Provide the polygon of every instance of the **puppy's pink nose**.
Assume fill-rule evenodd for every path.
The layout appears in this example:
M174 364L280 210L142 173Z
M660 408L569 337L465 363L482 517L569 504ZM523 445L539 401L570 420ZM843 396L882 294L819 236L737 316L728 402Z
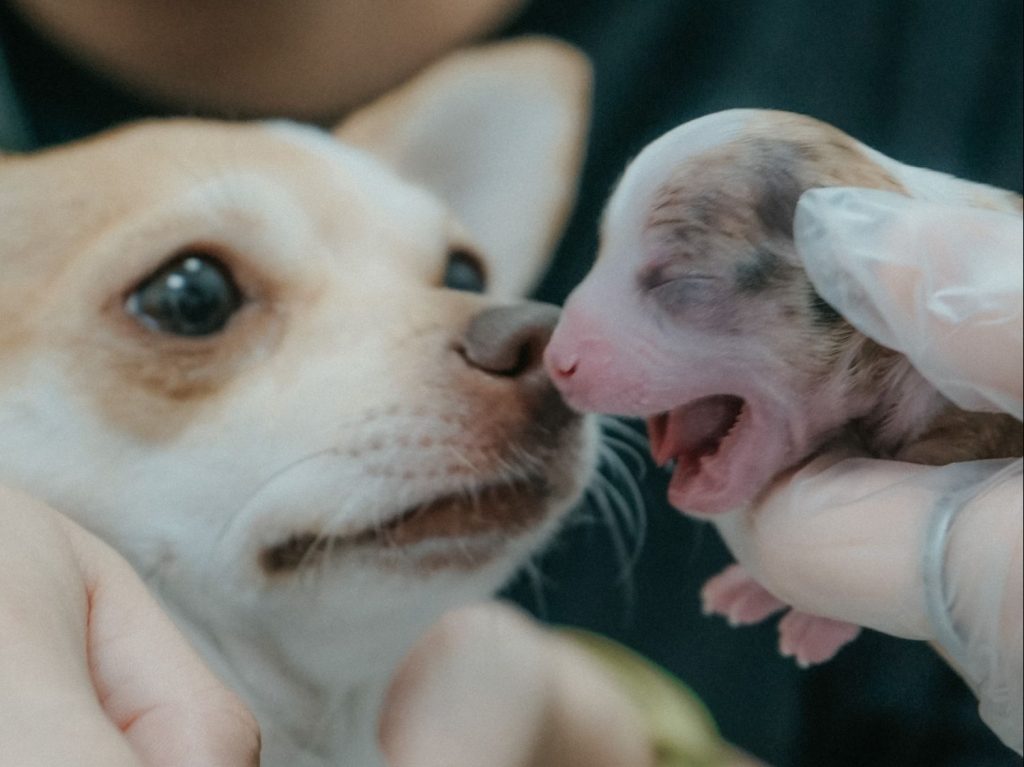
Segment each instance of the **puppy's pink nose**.
M576 373L579 362L578 354L561 346L553 340L549 343L544 354L544 363L549 375L556 384L567 382Z
M533 302L525 302L520 304L486 309L473 318L465 334L461 350L466 361L472 366L492 375L506 377L519 377L541 368L544 350L558 320L560 309L551 305Z
M591 401L595 385L603 378L606 366L611 362L602 334L602 328L589 320L586 314L581 314L570 302L563 311L559 322L545 350L544 362L548 375L567 403L572 407L580 411L594 410Z

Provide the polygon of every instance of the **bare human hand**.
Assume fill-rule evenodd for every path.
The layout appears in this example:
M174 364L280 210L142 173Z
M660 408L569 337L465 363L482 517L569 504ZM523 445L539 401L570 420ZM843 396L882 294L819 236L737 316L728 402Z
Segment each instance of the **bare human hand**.
M394 679L384 707L380 731L382 746L390 767L480 767L655 767L662 764L697 764L721 767L754 767L759 763L724 743L698 702L676 697L675 683L623 648L592 636L552 631L507 606L491 602L459 609L445 615L413 648Z
M0 560L5 568L0 586L0 748L5 764L33 767L73 764L86 767L252 767L259 762L259 728L246 706L206 668L127 563L107 545L42 503L0 485Z

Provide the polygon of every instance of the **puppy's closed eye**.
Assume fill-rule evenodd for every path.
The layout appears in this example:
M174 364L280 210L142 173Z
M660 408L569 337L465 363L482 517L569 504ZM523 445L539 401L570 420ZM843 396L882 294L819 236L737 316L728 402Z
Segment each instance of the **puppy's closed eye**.
M244 299L229 270L217 257L206 249L190 248L178 254L141 282L128 294L125 304L126 311L138 319L147 328L179 336L194 337L211 335L222 330L242 304Z
M689 315L691 320L696 319L694 312L699 316L707 314L709 309L719 307L722 301L723 286L721 278L711 273L697 273L683 264L656 265L638 278L638 286L642 293L650 297L660 309L674 316Z

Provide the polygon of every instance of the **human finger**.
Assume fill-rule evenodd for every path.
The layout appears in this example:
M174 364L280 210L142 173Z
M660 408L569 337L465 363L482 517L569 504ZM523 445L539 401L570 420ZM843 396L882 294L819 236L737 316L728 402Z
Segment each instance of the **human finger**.
M391 767L477 767L483 763L491 767L619 767L624 764L644 767L648 762L650 748L644 728L626 697L584 652L569 641L542 629L516 610L494 603L461 608L448 614L420 640L395 677L385 703L380 730L381 744Z
M77 553L86 582L90 606L88 626L89 670L105 711L147 767L249 767L258 764L260 742L258 724L239 697L222 684L206 666L159 605L127 562L106 544L67 520L62 521Z
M723 515L715 524L738 559L775 597L804 612L872 628L896 636L915 639L936 639L924 578L924 556L938 545L935 510L947 497L965 498L970 489L984 487L1009 461L979 461L935 467L865 458L838 451L817 458L779 478L754 507Z
M104 712L93 686L87 658L88 594L78 564L78 556L57 514L45 504L0 485L0 561L4 562L5 576L0 586L0 749L4 763L28 767L52 767L63 763L88 767L143 767L143 762Z

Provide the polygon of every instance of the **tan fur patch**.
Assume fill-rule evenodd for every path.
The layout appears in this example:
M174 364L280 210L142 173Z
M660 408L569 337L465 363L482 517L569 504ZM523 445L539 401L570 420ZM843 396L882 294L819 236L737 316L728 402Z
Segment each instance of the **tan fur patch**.
M832 126L800 116L769 113L752 124L742 138L709 151L681 164L655 194L645 224L647 229L672 228L676 236L692 232L704 234L712 231L739 241L753 238L752 227L757 226L762 235L770 234L766 229L791 227L793 211L799 196L810 188L836 186L855 186L907 193L899 181L862 152L858 143ZM767 212L759 222L752 214Z
M919 413L906 413L914 389L926 385L902 355L882 347L857 332L819 298L800 268L792 240L792 224L798 199L808 188L849 186L912 194L891 172L872 159L860 143L830 125L799 115L766 111L750 121L739 138L683 161L656 192L644 224L652 256L640 278L645 290L666 282L674 272L710 273L731 280L731 290L719 290L711 312L697 313L701 302L687 294L677 302L688 323L726 334L759 334L771 328L763 347L816 385L833 387L852 417L852 429L870 450L879 455L926 463L1021 455L1021 424L1009 416L964 412L945 402L937 393L918 402ZM962 182L971 205L1005 210L1017 195ZM674 300L669 292L658 303L672 314ZM917 424L909 432L904 424Z

